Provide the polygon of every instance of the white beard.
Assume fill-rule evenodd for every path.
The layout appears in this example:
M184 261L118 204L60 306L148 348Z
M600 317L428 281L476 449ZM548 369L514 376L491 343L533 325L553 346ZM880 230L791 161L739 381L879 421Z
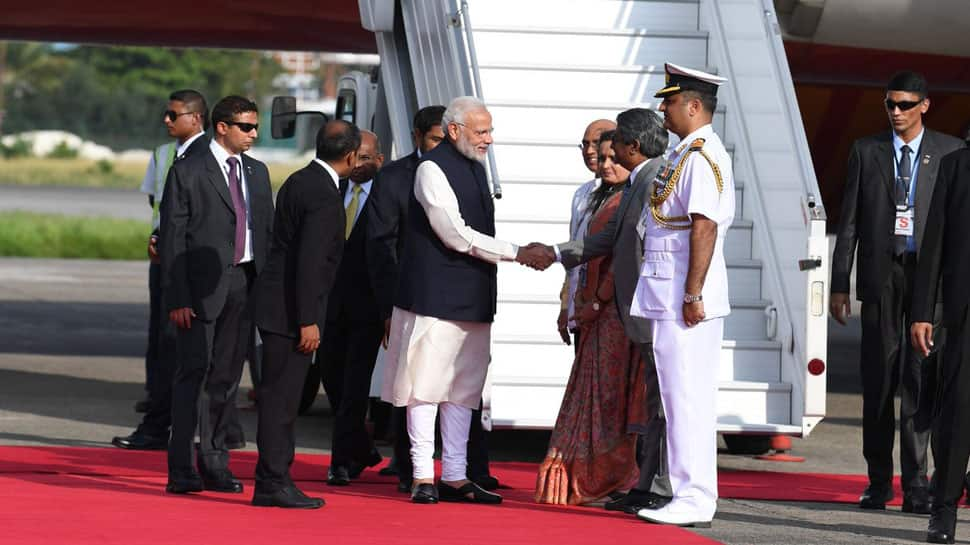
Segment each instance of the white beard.
M468 142L464 137L461 137L455 142L455 146L462 155L471 160L480 162L484 164L486 158L486 154L479 155L475 147Z

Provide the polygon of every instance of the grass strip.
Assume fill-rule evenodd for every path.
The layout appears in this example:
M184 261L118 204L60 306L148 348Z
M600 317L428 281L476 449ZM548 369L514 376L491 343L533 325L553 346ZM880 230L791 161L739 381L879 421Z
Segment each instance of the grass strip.
M14 211L0 213L0 257L72 258L123 260L147 259L146 250L147 240L151 230L150 223L142 221L101 217L86 217Z
M141 185L148 163L133 161L111 161L103 160L34 158L0 159L0 184L7 185L90 187L124 189L138 189ZM273 188L278 189L289 175L305 165L301 163L269 163L268 167Z

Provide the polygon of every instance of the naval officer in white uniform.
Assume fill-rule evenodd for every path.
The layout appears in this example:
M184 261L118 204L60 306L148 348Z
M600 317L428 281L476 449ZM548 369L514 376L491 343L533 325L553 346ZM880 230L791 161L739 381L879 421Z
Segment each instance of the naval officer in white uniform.
M650 522L688 526L709 526L716 510L717 490L716 457L716 396L724 317L729 314L727 273L723 253L725 237L734 217L735 205L731 158L711 126L718 88L726 79L667 63L667 84L654 96L664 99L659 109L665 116L664 126L682 139L668 157L668 162L655 179L650 203L644 210L638 227L644 240L644 259L630 315L653 320L653 343L661 397L667 420L667 451L672 500L658 509L640 509L637 516Z

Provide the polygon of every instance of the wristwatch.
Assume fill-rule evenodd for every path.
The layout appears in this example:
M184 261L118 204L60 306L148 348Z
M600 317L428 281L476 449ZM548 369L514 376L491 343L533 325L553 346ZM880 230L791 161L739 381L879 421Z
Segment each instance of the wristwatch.
M703 299L702 295L698 294L699 295L693 295L685 293L683 300L683 304L690 304L702 301Z

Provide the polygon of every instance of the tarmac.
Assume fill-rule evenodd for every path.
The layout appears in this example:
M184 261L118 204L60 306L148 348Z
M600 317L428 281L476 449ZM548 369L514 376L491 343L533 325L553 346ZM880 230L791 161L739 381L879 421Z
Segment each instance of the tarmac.
M0 258L0 445L110 446L112 436L129 434L140 420L132 405L144 396L144 354L147 323L147 262ZM919 543L925 540L926 516L902 514L897 507L878 512L862 511L853 505L721 499L713 527L696 532L730 545ZM846 328L831 322L829 333L827 416L808 439L793 439L792 453L807 458L803 463L768 462L722 452L718 461L722 469L865 474L865 465L861 453L861 397L859 389L858 356L859 325L856 312ZM492 459L538 461L544 456L549 432L498 430L490 438ZM329 453L332 417L322 393L309 413L298 420L297 441L300 452ZM83 215L85 195L103 202L112 198L107 191L74 190L67 192L44 192L48 197L64 196ZM255 449L256 415L242 394L239 403L250 450ZM970 513L961 509L958 542L970 541ZM120 202L146 208L136 192L127 193ZM92 207L99 214L125 216L116 206ZM5 198L12 193L0 185L0 209L9 209ZM29 210L39 193L22 197ZM244 373L242 393L250 388L248 373ZM381 447L389 457L390 448Z

